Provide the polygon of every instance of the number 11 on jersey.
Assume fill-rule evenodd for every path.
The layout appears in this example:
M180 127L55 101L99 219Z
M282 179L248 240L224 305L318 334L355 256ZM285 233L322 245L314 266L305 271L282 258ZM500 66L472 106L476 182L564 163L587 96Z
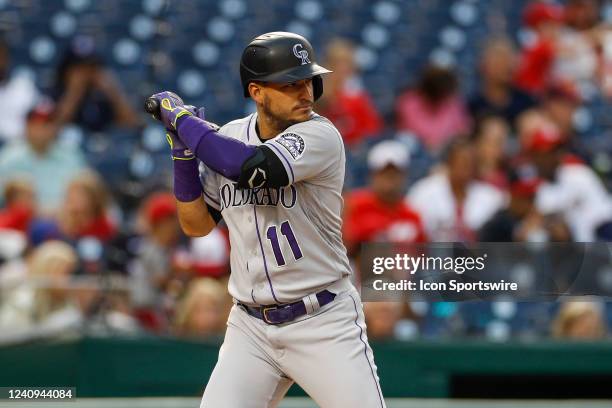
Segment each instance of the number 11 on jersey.
M289 221L286 221L281 224L280 228L281 234L285 237L289 244L296 261L303 257L301 250L290 225ZM280 247L276 226L270 226L267 230L266 235L271 244L278 266L284 266L286 262Z

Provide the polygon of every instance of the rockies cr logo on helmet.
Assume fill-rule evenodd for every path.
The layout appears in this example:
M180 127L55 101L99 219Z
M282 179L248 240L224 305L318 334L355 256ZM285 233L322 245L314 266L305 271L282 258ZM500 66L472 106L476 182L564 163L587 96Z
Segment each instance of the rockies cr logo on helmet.
M308 51L303 49L303 45L299 43L293 46L293 52L296 57L300 59L301 59L301 65L305 65L311 63L309 59Z

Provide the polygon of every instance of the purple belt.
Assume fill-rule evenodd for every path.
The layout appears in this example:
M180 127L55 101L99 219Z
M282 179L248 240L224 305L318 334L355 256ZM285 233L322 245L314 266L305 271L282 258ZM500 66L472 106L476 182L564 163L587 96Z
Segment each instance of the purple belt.
M297 301L297 302L281 305L272 305L255 307L246 305L238 302L239 306L243 307L248 314L262 320L268 324L275 325L289 322L299 317L307 314L306 306L303 301ZM332 302L337 295L327 290L323 290L315 295L321 307Z

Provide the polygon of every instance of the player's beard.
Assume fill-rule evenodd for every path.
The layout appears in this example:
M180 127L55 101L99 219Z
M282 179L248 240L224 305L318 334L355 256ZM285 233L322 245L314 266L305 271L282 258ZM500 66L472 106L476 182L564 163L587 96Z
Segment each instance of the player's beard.
M263 101L262 108L263 112L266 116L266 120L268 121L269 125L280 132L295 124L302 122L300 121L287 119L280 115L274 112L271 107L271 103L270 99L267 95L263 95Z

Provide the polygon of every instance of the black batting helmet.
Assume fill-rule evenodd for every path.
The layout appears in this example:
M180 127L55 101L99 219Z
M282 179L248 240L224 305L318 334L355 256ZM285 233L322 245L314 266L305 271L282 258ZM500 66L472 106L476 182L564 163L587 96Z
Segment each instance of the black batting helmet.
M314 51L310 43L302 36L287 32L270 32L257 37L247 46L242 55L240 66L240 75L245 97L249 97L248 86L250 82L256 81L278 83L287 83L309 78L313 80L314 99L316 100L323 94L323 85L320 75L331 71L319 65L315 61Z

